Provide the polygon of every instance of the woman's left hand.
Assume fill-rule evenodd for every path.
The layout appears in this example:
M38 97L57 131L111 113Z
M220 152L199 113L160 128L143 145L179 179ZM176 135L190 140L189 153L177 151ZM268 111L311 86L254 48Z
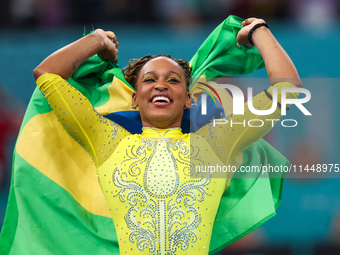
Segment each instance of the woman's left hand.
M237 44L239 47L243 45L244 45L249 48L251 48L255 46L248 41L248 35L251 29L257 24L261 23L265 23L266 22L262 19L253 18L249 18L245 20L242 23L243 28L238 32L237 37Z

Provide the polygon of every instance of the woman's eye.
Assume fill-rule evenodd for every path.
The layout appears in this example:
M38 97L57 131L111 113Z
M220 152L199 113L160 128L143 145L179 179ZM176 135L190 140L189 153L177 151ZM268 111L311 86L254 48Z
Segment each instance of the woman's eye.
M143 82L154 82L157 81L153 78L145 78L144 77Z
M166 81L168 82L176 82L177 83L181 81L177 78L171 78Z

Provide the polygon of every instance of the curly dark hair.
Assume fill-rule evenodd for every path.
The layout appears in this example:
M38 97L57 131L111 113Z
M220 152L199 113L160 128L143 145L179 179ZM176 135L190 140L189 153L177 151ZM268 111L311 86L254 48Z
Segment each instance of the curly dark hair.
M139 59L132 59L129 61L129 65L123 69L124 76L126 80L133 88L137 89L136 83L139 76L140 71L145 64L149 61L158 57L166 57L173 60L179 64L183 71L185 76L187 87L188 89L191 82L191 71L192 69L187 61L180 59L178 60L174 58L170 55L160 54L156 55L147 55Z

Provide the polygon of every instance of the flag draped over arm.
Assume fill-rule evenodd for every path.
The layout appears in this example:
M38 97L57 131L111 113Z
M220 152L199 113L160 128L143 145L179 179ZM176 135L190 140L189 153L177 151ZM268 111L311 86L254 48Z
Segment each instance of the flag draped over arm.
M33 94L24 118L14 152L11 186L5 219L0 237L0 254L119 254L118 242L113 222L97 179L95 167L89 156L61 127L46 100L37 88ZM209 252L215 252L245 235L275 214L275 210L281 201L282 185L282 178L274 179L264 178L231 179L230 184L222 198L215 222ZM68 81L88 98L99 113L116 122L133 133L141 132L141 121L138 111L131 109L131 96L134 90L125 80L121 69L102 60L95 55L82 64ZM230 16L212 32L196 53L190 62L193 69L192 78L206 77L215 78L223 76L247 74L265 66L259 52L254 48L236 47L236 35L241 27L241 18ZM287 164L287 160L262 139L247 149L239 159L239 165L280 164ZM215 105L215 114L227 114L225 105ZM189 124L190 115L187 111L184 115L182 128L186 129ZM198 114L200 107L200 99L196 98L198 103L190 110ZM246 209L251 204L255 205L251 217ZM195 93L197 86L191 86L191 93ZM190 123L197 129L202 124Z

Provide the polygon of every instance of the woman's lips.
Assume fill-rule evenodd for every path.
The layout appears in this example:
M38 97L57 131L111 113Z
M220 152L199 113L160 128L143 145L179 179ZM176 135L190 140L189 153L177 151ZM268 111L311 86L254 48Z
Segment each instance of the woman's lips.
M154 106L164 107L169 105L172 103L167 102L163 102L155 101L157 102L152 102L152 104L156 105Z
M155 105L156 106L163 107L167 106L171 104L171 100L167 94L162 94L158 95L154 95L154 96L151 101L151 103Z
M170 103L170 99L168 97L164 96L155 96L152 101L153 103L157 101L164 101L168 103Z

